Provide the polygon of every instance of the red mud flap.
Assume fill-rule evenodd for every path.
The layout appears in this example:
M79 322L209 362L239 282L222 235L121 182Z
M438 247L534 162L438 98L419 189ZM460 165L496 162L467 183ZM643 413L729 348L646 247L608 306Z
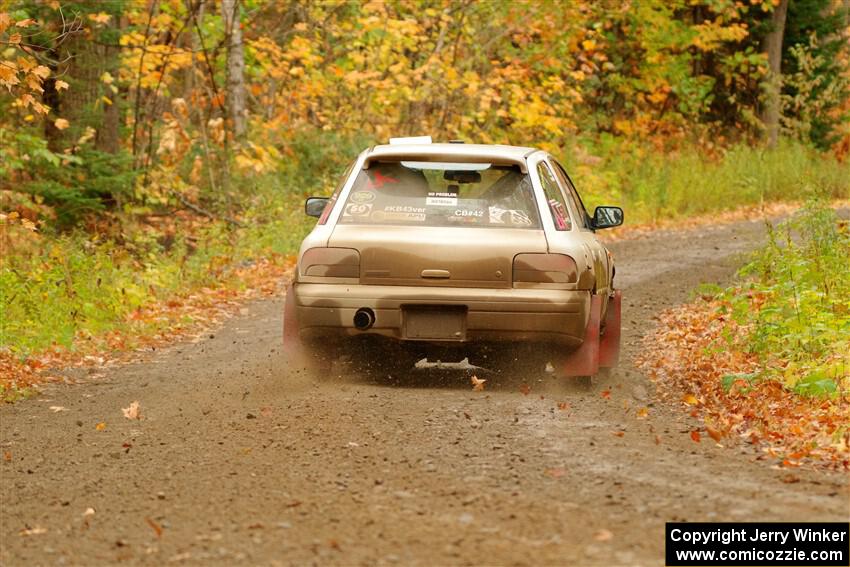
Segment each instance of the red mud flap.
M588 320L584 340L579 348L569 354L564 364L564 376L568 377L587 376L597 375L599 369L600 323L602 304L602 298L594 294L591 298L590 316Z
M605 331L601 338L599 349L599 367L606 368L613 368L618 364L619 360L621 333L621 306L622 292L618 289L609 301L606 317Z

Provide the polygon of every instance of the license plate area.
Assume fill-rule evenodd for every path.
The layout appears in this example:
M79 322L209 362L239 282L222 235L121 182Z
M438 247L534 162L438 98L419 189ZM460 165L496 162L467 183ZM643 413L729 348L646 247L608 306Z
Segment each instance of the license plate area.
M465 341L466 337L466 320L467 311L466 307L447 306L406 306L402 308L403 324L403 335L405 339L415 340Z

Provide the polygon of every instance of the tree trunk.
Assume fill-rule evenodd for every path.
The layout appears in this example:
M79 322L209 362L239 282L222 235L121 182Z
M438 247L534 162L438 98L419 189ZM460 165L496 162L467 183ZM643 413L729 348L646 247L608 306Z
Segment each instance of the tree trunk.
M244 74L245 65L240 20L240 13L239 0L222 0L222 15L225 21L225 32L227 40L227 81L226 92L229 116L232 122L233 133L236 140L243 139L246 131L246 96Z
M104 105L102 121L95 138L95 146L97 150L116 155L120 149L120 124L121 120L120 103L120 94L117 88L113 89L111 83L107 88L104 96L111 101L111 105L101 98ZM114 78L118 78L119 68L119 48L104 44L99 50L103 67ZM119 33L122 25L121 18L113 17L111 21L111 27Z
M779 132L779 125L781 106L780 98L782 79L781 70L782 48L788 4L788 0L780 0L779 4L775 7L771 17L771 30L765 37L764 45L768 60L769 72L765 86L765 101L762 118L765 128L765 140L768 148L774 148L777 144Z

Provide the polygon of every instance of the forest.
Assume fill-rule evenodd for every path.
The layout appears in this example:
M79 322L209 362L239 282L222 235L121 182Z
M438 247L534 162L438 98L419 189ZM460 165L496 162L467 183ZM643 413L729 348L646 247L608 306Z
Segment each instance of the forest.
M846 0L637 0L624 2L485 0L304 1L242 0L4 0L0 6L0 299L2 309L0 357L12 378L3 382L4 397L15 398L50 355L132 348L169 328L186 325L203 311L188 299L200 292L211 298L204 305L280 278L291 265L294 250L310 226L301 209L305 196L330 194L344 168L361 149L395 136L431 134L435 139L538 146L562 157L589 203L623 205L630 225L653 227L742 209L752 216L775 203L829 202L850 197L850 3ZM828 296L833 309L832 329L847 328L847 295ZM839 266L847 247L830 251ZM810 308L823 311L822 296Z

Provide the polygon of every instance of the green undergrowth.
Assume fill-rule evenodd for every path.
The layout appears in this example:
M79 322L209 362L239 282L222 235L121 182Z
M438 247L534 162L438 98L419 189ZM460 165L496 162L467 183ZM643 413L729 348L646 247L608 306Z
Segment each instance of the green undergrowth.
M23 358L53 346L69 347L84 346L80 341L133 325L141 332L157 333L163 326L162 320L132 321L127 317L139 308L156 301L163 301L204 288L244 288L233 268L245 267L261 258L276 258L280 261L295 250L310 226L302 220L300 214L283 212L278 219L268 222L244 222L242 227L234 227L223 221L208 223L193 229L191 235L179 232L186 226L177 224L175 233L129 224L121 238L98 239L81 231L56 235L20 235L15 245L8 247L0 265L0 303L3 313L0 323L0 347ZM300 208L299 200L292 202L292 209Z
M850 231L846 220L842 221L822 200L810 200L798 215L770 230L768 242L741 271L742 281L720 293L719 297L737 322L747 330L746 336L727 336L730 345L757 355L763 369L758 373L726 377L729 384L742 378L748 382L760 380L776 380L797 394L830 397L850 393L850 268Z

